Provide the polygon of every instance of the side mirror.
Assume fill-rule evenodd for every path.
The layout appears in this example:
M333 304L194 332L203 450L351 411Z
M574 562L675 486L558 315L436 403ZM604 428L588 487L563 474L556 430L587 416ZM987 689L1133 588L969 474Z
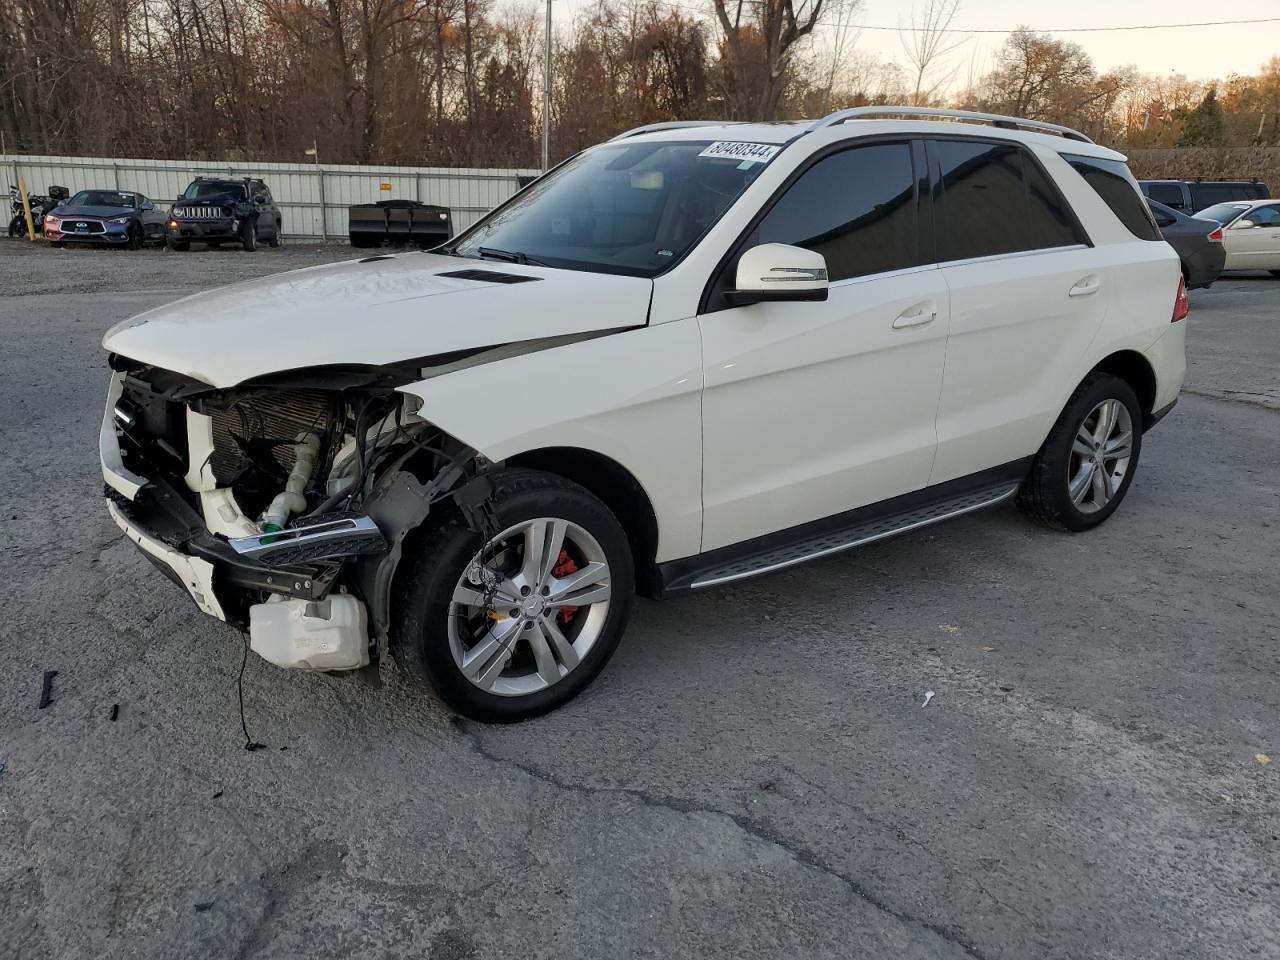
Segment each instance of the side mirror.
M149 211L154 210L155 206L153 202L147 199L141 206L142 211Z
M1245 229L1257 227L1257 222L1247 218L1242 218L1234 223L1232 226L1233 229Z
M746 251L741 257L737 267L735 284L736 289L727 293L730 304L741 306L761 302L786 301L825 301L828 296L828 277L825 259L821 254L802 248L784 244L771 243L756 246Z

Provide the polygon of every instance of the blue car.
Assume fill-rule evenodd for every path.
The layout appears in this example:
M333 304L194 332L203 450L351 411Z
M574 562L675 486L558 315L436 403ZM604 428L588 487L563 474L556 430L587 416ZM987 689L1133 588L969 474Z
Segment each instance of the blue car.
M147 242L164 242L166 215L153 201L136 192L98 189L80 191L44 216L44 237L58 246L66 242L107 244L139 249Z

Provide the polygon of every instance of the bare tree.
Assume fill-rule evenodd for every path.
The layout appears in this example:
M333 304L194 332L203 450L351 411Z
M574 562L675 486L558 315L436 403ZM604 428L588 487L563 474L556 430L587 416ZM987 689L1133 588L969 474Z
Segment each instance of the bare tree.
M951 26L961 7L961 0L924 0L924 6L918 10L913 6L908 27L900 27L900 40L913 74L914 89L911 100L914 105L923 105L934 100L938 92L949 83L954 75L954 69L942 76L937 76L929 86L925 86L926 75L967 42L967 37L953 35Z
M803 0L797 5L791 0L714 0L716 16L728 47L732 82L729 89L734 98L729 103L735 119L771 120L777 117L797 44L813 32L826 0Z

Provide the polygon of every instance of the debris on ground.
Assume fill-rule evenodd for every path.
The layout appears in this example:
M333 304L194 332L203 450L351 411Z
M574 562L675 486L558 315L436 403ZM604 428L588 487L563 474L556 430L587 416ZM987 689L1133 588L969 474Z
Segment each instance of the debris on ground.
M927 707L936 694L933 690L927 690L924 695L924 700L921 706L922 708Z
M55 670L44 671L43 677L42 690L38 705L38 709L45 709L51 702L52 682L59 672Z
M1271 758L1269 755L1262 753L1255 754L1256 761L1261 765L1265 766L1271 764Z
M117 721L119 712L119 704L113 704L110 711L109 718L110 721L113 722Z

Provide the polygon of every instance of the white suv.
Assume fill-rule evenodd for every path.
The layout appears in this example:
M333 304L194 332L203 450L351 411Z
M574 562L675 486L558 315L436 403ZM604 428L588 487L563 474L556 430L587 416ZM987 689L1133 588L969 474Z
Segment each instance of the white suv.
M761 574L1013 498L1038 522L1074 532L1098 525L1116 509L1134 477L1144 432L1174 405L1184 373L1185 301L1178 258L1162 239L1121 156L1066 128L997 116L879 106L843 111L816 122L774 124L678 123L639 128L566 160L441 249L311 268L193 296L118 325L104 337L113 373L100 442L110 510L118 525L210 615L249 630L253 650L282 667L370 672L387 651L464 715L495 722L525 718L562 704L589 684L619 644L636 592L658 598Z

